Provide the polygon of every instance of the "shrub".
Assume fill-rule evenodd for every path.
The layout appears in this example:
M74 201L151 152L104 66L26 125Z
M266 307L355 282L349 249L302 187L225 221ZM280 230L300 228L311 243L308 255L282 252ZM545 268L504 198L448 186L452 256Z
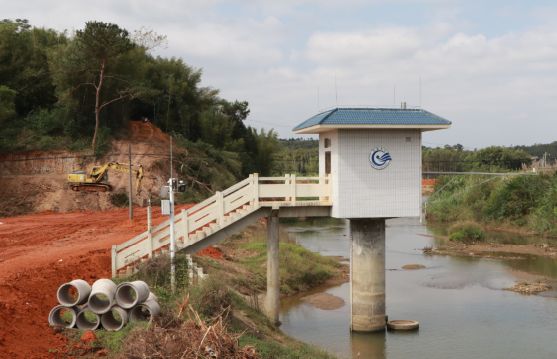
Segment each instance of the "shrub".
M487 202L483 213L489 219L497 220L524 221L524 217L530 214L544 196L546 190L550 184L549 177L544 175L536 176L516 176L505 181L492 192Z
M190 299L192 304L203 317L208 318L213 318L228 313L224 313L232 304L232 295L227 285L217 278L212 276L209 276L198 285L190 289Z
M128 206L128 196L126 193L122 192L118 192L116 193L112 193L110 196L110 200L113 205L117 207L124 207Z
M471 243L481 241L483 241L485 235L480 225L476 223L472 222L460 222L455 224L449 228L449 239L452 241L456 241L466 243Z

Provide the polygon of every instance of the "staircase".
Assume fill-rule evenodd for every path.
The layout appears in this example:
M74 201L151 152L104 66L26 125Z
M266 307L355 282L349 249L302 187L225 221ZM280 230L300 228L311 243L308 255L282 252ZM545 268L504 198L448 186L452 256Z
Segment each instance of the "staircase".
M216 192L213 196L194 206L175 215L175 229L176 251L184 250L189 253L194 253L231 235L240 231L260 218L268 214L270 209L278 209L282 207L302 207L331 206L331 177L298 177L294 175L286 175L282 177L260 177L256 174L252 174L246 179L221 192ZM169 219L155 227L138 235L122 244L112 246L112 276L128 275L136 271L138 265L159 254L168 252L170 237L169 231L170 223Z

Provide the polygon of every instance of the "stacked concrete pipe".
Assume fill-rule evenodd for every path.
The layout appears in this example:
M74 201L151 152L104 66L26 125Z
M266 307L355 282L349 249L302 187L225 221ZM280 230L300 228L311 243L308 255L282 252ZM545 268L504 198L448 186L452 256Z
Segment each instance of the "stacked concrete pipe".
M123 282L117 286L111 279L99 279L90 286L85 280L77 279L61 285L58 289L57 296L59 304L53 308L49 314L48 321L51 326L70 328L76 327L82 330L95 330L101 328L110 331L118 331L125 327L129 321L150 321L160 313L160 307L154 294L150 292L149 286L142 281Z
M151 322L160 312L160 307L157 300L156 296L152 293L150 293L149 297L142 303L136 306L130 310L130 321L146 321Z

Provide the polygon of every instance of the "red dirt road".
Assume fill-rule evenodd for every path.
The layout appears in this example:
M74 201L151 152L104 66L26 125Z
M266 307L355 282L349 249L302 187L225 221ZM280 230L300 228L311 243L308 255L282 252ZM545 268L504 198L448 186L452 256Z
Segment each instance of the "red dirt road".
M111 266L110 251L111 245L123 242L146 230L146 208L134 208L135 220L130 225L127 208L101 212L43 213L0 219L0 358L43 358L62 357L66 346L65 336L55 333L48 325L47 318L50 310L56 303L56 290L60 284L78 278L91 282L99 278L110 277ZM158 209L154 208L154 225L163 220Z

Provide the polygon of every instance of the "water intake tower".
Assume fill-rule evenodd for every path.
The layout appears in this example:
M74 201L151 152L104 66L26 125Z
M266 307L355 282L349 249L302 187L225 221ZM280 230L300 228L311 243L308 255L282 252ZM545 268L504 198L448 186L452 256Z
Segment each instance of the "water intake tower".
M418 217L421 213L421 142L422 132L449 128L451 122L422 109L362 108L335 108L315 115L294 128L295 134L319 134L319 176L331 178L331 216L350 220L351 248L350 268L351 330L365 332L385 329L386 306L385 299L385 219L399 217Z

